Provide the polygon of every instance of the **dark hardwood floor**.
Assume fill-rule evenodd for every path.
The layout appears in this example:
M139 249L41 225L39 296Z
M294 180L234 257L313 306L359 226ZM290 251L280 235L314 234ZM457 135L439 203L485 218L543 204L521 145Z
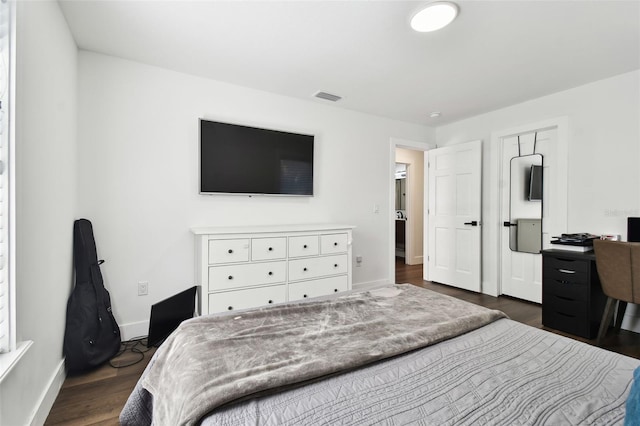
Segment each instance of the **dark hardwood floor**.
M503 311L513 320L587 343L597 347L595 339L587 339L542 326L542 310L541 305L506 296L495 297L483 294L476 293L441 284L429 282L422 279L423 273L422 265L405 265L403 259L396 258L396 283L409 283L489 308ZM603 341L603 348L635 358L640 359L640 334L622 330L617 334L610 331Z
M107 364L89 373L67 377L48 417L45 425L117 425L119 414L142 372L153 354L152 350L146 353L142 361L134 365L117 369ZM543 327L541 320L541 305L503 296L495 297L471 292L440 284L428 282L422 279L422 265L405 265L401 259L396 260L396 283L409 283L489 308L503 311L513 320L595 345L595 340L583 339ZM618 335L610 333L604 341L604 348L610 350L640 359L640 335L622 330ZM126 352L118 361L125 365L139 355Z

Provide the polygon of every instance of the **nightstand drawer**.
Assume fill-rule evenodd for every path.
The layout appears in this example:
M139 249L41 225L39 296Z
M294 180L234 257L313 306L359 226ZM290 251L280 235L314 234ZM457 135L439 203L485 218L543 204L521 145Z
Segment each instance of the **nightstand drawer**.
M545 269L549 268L550 269L569 271L569 273L588 273L590 267L590 263L586 261L582 260L573 259L565 258L561 256L555 257L547 256L544 260Z
M559 269L547 267L546 262L543 269L543 278L545 281L551 280L563 283L580 284L587 286L589 282L589 274L586 272L577 271L561 268Z
M553 310L543 305L542 322L544 326L563 331L565 332L583 337L591 338L590 325L588 321L586 321L584 316Z
M546 306L550 310L564 314L565 316L580 317L584 320L587 320L588 304L584 301L575 299L562 295L546 293L546 290L543 294L543 308Z
M567 281L552 279L545 276L543 296L543 303L545 303L544 297L549 296L555 296L570 300L575 300L585 302L589 302L589 286L585 283L574 283Z

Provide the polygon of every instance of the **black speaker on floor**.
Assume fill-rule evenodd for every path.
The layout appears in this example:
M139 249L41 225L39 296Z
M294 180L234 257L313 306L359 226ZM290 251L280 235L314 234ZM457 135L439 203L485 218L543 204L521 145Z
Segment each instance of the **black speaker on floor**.
M627 241L632 242L640 242L640 217L628 217L628 224Z

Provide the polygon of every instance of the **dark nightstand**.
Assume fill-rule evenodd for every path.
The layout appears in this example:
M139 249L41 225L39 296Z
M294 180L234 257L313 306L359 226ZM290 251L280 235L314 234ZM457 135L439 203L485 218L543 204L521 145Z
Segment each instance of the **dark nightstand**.
M543 259L542 325L579 336L591 339L596 337L606 301L606 297L602 291L596 268L595 255L592 251L586 253L552 249L542 251Z

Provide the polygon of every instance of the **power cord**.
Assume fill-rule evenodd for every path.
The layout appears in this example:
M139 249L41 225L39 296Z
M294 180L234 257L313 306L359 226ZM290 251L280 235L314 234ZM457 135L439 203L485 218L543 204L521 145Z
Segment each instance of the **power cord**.
M133 338L122 342L120 349L109 361L109 365L114 368L122 368L134 365L140 362L144 359L145 355L151 348L147 348L147 336ZM127 362L121 361L118 358L129 352L137 355L135 360Z

